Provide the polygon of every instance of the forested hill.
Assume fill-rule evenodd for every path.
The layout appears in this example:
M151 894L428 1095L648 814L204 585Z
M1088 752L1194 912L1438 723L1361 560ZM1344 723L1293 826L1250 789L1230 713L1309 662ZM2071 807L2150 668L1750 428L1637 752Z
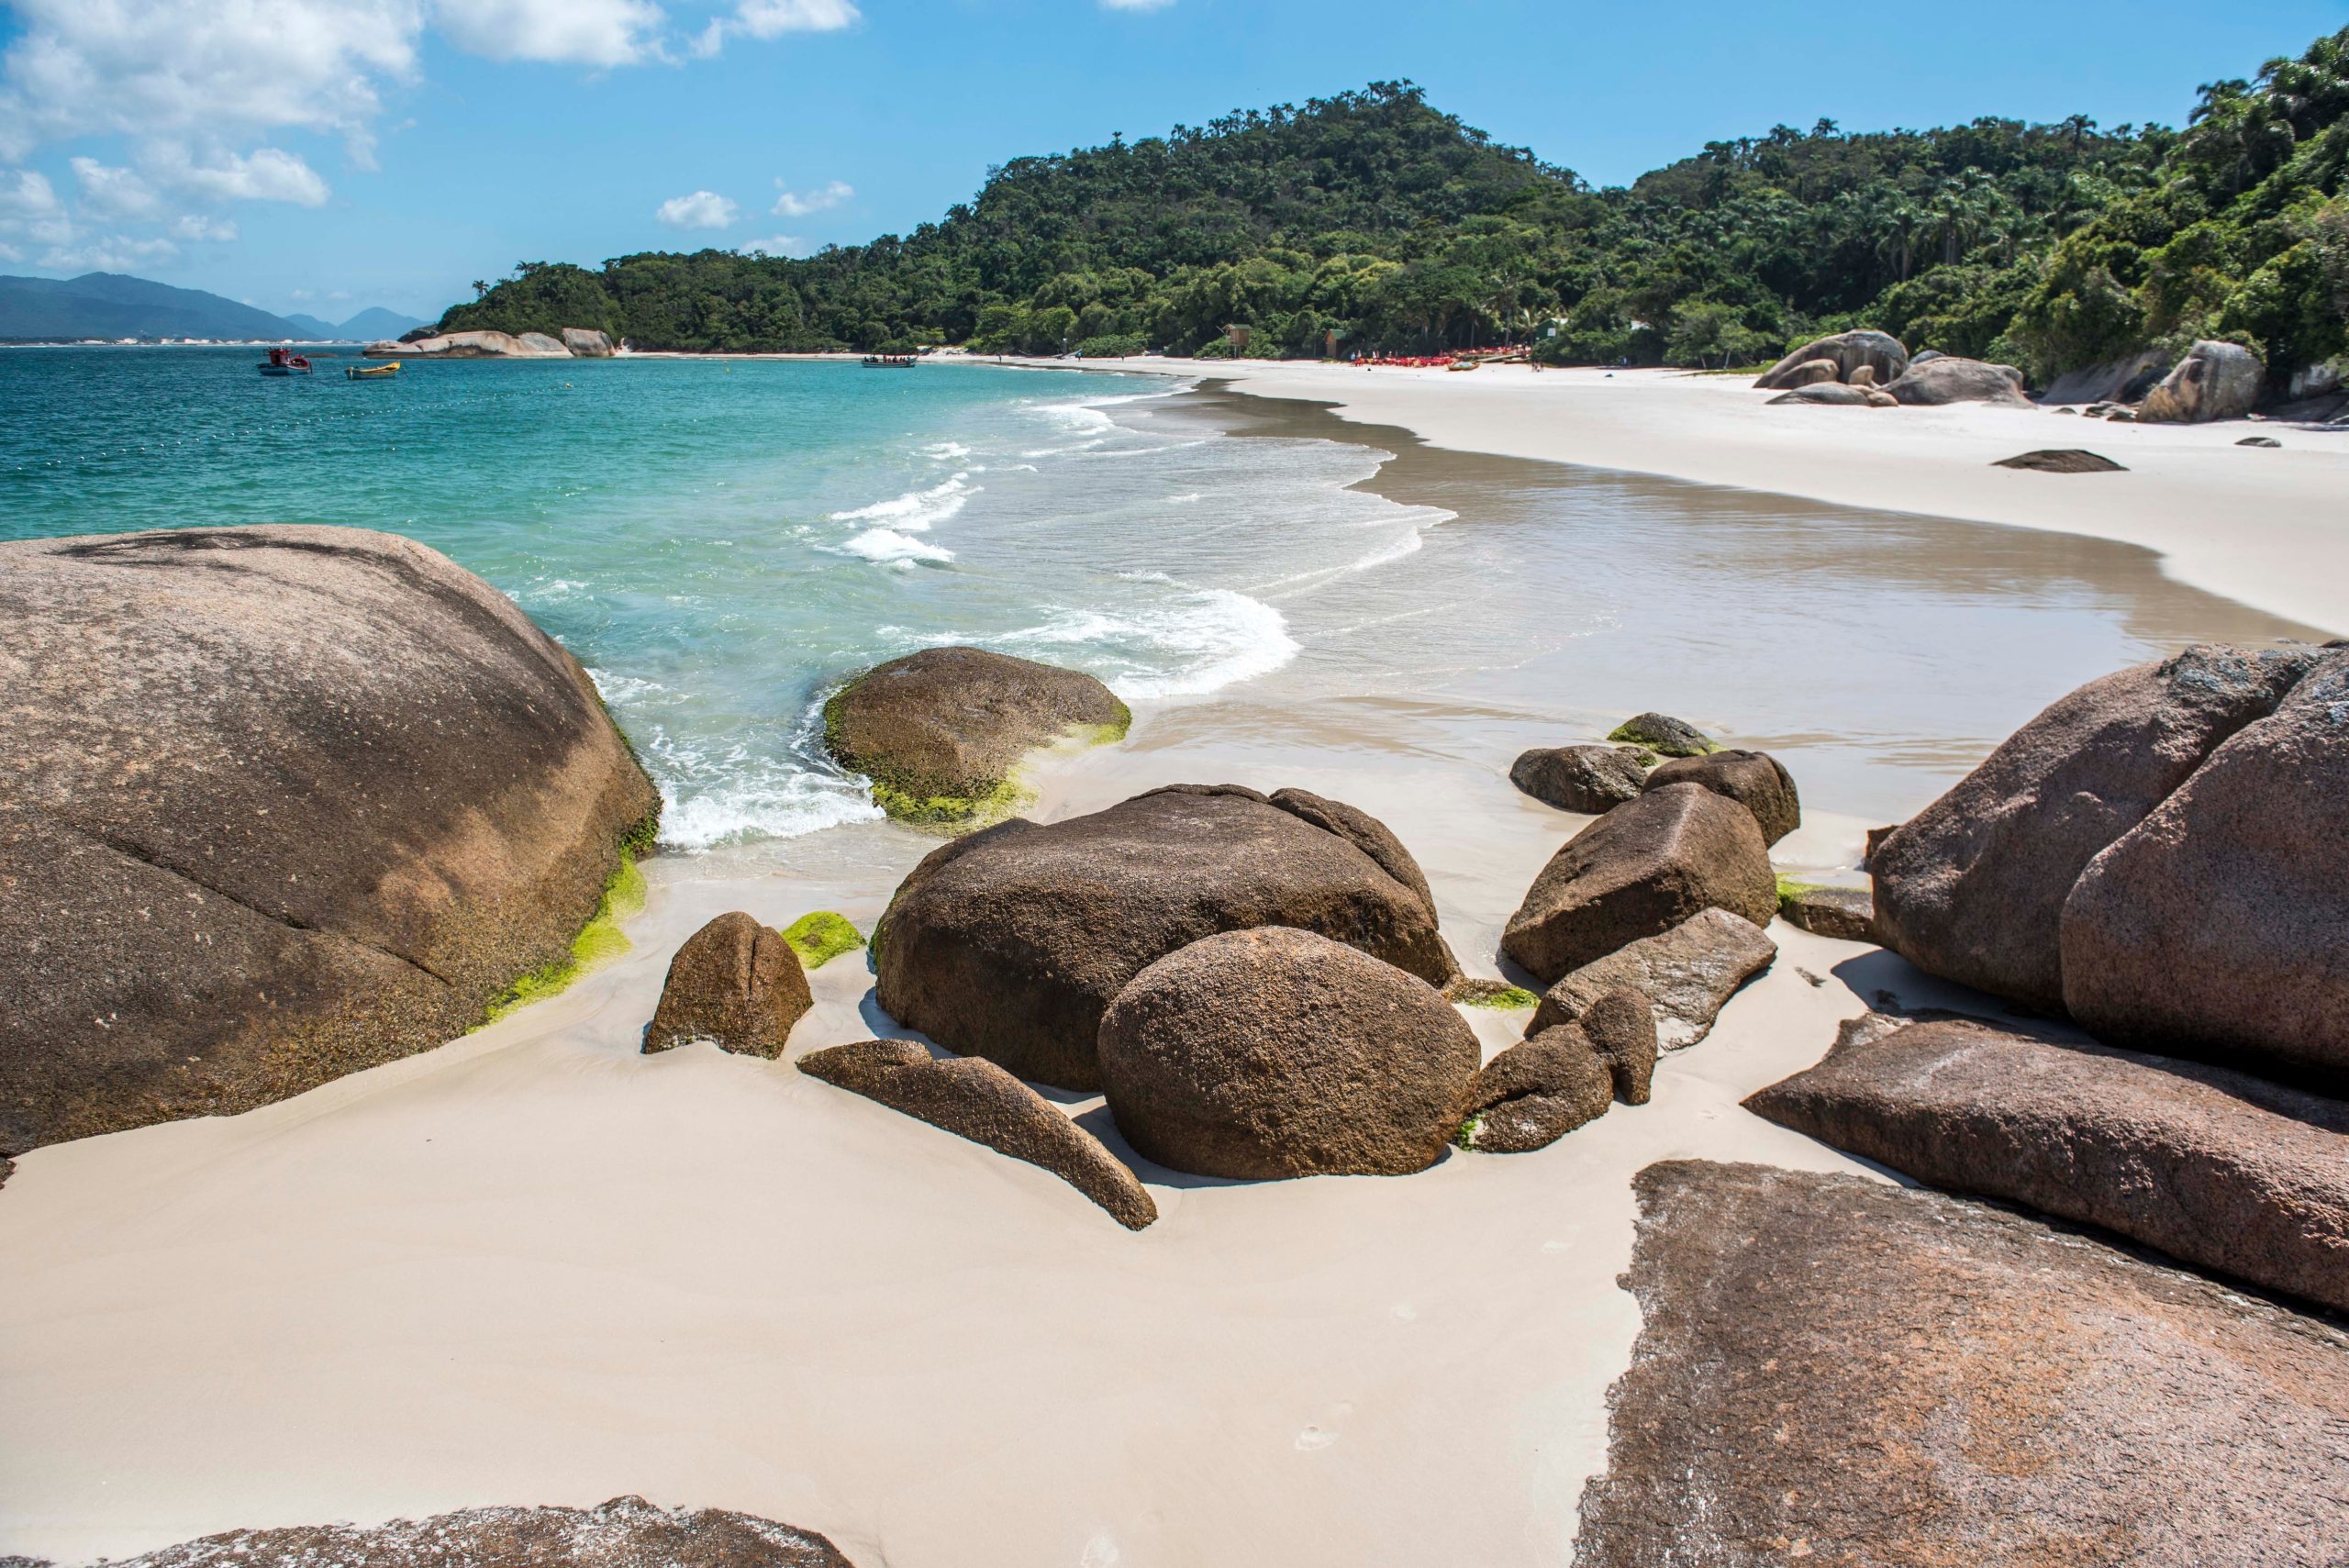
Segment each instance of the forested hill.
M2184 128L1984 119L1949 129L1844 135L1831 121L1708 147L1624 188L1598 190L1435 109L1408 83L1393 83L1060 156L1021 159L995 171L974 202L912 233L794 261L713 251L619 257L597 271L531 263L443 318L442 329L600 327L645 349L867 349L930 340L1028 351L1231 353L1225 328L1248 325L1250 355L1386 350L1424 350L1531 336L1553 361L1692 364L1763 360L1824 330L1879 327L1919 347L2009 361L2041 377L2143 348L2230 337L2260 351L2274 375L2344 352L2349 306L2349 28L2244 79L2206 85Z

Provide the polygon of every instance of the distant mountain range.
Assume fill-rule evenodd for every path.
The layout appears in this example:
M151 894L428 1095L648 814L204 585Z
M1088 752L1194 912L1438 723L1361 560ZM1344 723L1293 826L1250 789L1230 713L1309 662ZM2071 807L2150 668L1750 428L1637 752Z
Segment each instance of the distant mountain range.
M0 339L170 339L367 340L396 336L422 323L378 306L365 310L338 325L303 315L281 317L203 291L179 288L126 275L95 272L66 280L0 275Z

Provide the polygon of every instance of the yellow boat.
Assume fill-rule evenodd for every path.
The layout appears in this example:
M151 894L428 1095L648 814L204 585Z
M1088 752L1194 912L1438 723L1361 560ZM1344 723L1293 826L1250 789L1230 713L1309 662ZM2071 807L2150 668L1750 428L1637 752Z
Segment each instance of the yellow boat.
M387 378L395 375L401 370L401 361L394 361L384 364L364 366L346 366L346 377L353 380Z

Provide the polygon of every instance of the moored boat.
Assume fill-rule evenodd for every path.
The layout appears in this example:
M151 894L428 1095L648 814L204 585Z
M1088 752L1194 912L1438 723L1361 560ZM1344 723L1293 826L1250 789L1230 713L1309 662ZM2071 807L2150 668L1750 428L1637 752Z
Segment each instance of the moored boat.
M908 369L915 367L918 361L917 356L909 355L877 354L865 356L861 361L863 368Z
M306 357L293 352L288 349L282 346L269 349L267 359L255 367L263 376L284 376L312 373L312 363Z
M346 378L352 380L373 380L389 378L397 374L401 368L401 361L395 361L384 363L362 366L346 366Z

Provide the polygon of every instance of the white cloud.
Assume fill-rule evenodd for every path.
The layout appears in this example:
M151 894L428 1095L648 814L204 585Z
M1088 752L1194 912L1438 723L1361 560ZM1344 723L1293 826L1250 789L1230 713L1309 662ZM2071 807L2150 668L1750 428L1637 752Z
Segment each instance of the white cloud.
M759 40L770 40L792 32L825 32L844 29L862 20L862 13L852 0L739 0L732 17L713 17L690 47L692 54L705 58L720 52L727 36L739 33Z
M116 235L70 247L56 247L41 255L40 265L55 271L126 272L152 267L176 260L180 254L178 245L162 238L139 239Z
M0 237L28 239L39 243L61 245L72 239L73 229L63 205L48 179L36 170L0 171Z
M238 239L238 228L233 222L224 219L192 214L181 217L172 225L170 232L177 239L191 241L228 242Z
M24 254L21 250L6 242L0 242L0 261L13 263L21 262L24 259Z
M274 147L260 147L249 155L217 152L200 162L178 143L156 143L146 154L145 165L150 175L180 190L215 201L277 201L312 208L324 205L330 192L325 181L300 156Z
M80 192L80 205L84 214L105 219L140 219L155 217L161 209L160 199L150 183L130 168L106 165L93 158L78 156L70 161Z
M801 238L785 235L776 235L765 239L749 241L735 247L738 252L747 255L759 252L776 257L796 257L804 255L808 248L807 242Z
M610 68L636 63L661 56L660 34L667 17L660 6L648 0L438 0L433 11L440 31L459 49L496 60L571 63Z
M729 198L707 190L698 190L687 195L673 198L662 204L656 213L657 219L665 226L681 228L707 229L724 228L733 223L740 216L740 206Z
M1099 0L1103 8L1111 10L1131 12L1148 12L1165 8L1174 4L1174 0Z
M778 196L772 209L773 215L796 217L807 216L838 207L853 197L855 192L847 183L837 180L829 182L820 189L796 194L777 180Z

